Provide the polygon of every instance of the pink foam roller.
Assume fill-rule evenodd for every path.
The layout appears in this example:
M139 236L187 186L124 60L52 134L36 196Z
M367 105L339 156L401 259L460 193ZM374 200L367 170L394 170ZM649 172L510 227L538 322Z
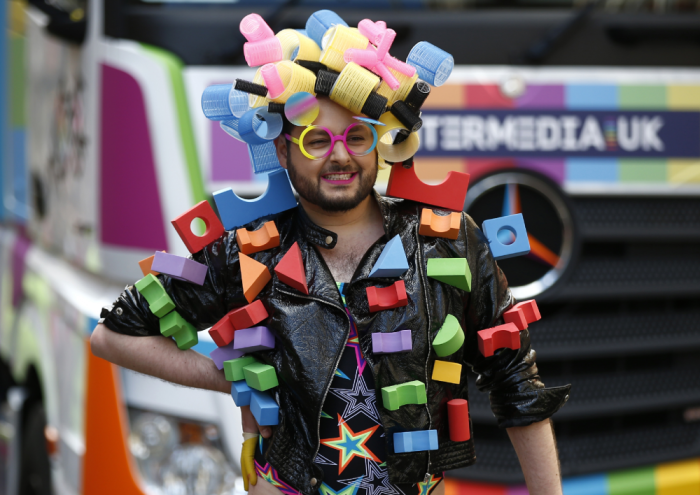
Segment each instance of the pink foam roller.
M400 72L408 77L413 77L416 72L416 68L391 56L392 55L388 55L384 58L383 62L386 66L399 72Z
M281 43L279 39L274 37L257 41L244 43L244 56L246 61L250 67L255 67L276 62L281 61L283 57L283 53Z
M374 68L378 61L377 56L375 52L367 49L363 50L351 48L346 50L344 54L344 60L348 63L353 62L366 68L370 69Z
M378 64L371 70L382 78L392 90L396 90L400 87L400 83L387 67L387 66L383 64Z
M368 19L364 19L358 24L358 28L361 34L368 38L372 44L377 45L379 42L380 37L386 28L386 23L383 21L377 21L376 23Z
M388 29L383 32L380 42L377 46L377 58L382 61L386 56L390 47L393 43L396 37L396 33L393 29Z
M285 87L280 77L277 67L274 64L270 63L265 65L261 69L261 73L268 91L268 95L270 99L278 98L285 90Z
M248 15L241 20L239 27L241 32L249 42L259 41L264 39L274 37L274 33L269 26L260 15L254 13Z

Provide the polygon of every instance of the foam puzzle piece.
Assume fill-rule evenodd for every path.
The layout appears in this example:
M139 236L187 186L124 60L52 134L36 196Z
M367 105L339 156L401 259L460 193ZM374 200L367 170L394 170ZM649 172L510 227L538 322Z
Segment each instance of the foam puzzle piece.
M434 349L438 357L445 357L451 355L461 348L465 338L464 333L456 317L448 313L441 328L432 343Z
M249 303L252 303L255 298L262 290L271 279L271 275L268 269L265 265L240 252L239 256L240 268L244 294Z
M411 330L401 330L401 331L389 333L385 333L377 332L372 334L372 345L374 354L381 354L407 352L412 350L412 337Z
M208 267L191 259L163 252L155 252L152 268L175 279L194 283L201 286L204 282L207 272Z
M175 304L167 293L158 279L154 275L149 274L134 284L140 294L145 298L149 305L149 308L154 315L161 318L171 311L175 308Z
M250 405L250 409L257 422L261 426L273 426L278 425L279 419L279 407L274 399L267 393L253 390Z
M434 366L432 377L433 380L438 381L456 384L459 384L461 380L461 374L462 364L437 360L436 359Z
M305 268L303 262L301 251L296 241L275 267L274 271L279 279L284 283L298 290L303 293L308 295L308 288L306 280Z
M281 169L271 172L268 176L269 183L266 192L257 199L246 200L239 197L229 188L220 190L213 193L214 198L225 230L232 230L262 217L279 213L295 207L297 203L285 170Z
M246 353L273 349L275 345L275 338L271 331L265 326L250 327L252 328L238 330L235 335L234 349L242 351Z
M245 406L249 406L251 402L252 394L252 390L243 379L242 381L238 381L232 382L231 387L231 393L234 403L239 407Z
M396 453L403 453L436 450L438 449L438 443L437 430L424 430L420 431L404 432L395 433L393 438L394 442L394 449Z
M471 438L470 431L470 422L468 401L464 399L453 399L447 402L448 414L448 419L450 440L457 442L461 442L469 440Z
M402 405L417 404L426 404L427 398L425 384L417 380L382 388L382 400L385 408L392 411L399 409Z
M207 201L202 201L192 208L175 219L170 222L178 233L180 237L190 253L195 253L203 249L207 245L221 236L224 232L224 227L214 211ZM205 222L205 233L201 236L194 234L191 229L191 223L195 218L199 218Z
M236 238L240 251L247 255L279 246L280 237L274 221L269 221L257 230L253 231L249 231L243 228L236 230Z
M272 366L265 364L256 362L248 365L243 368L244 375L246 383L252 388L259 391L265 391L279 385L275 370Z
M234 338L235 328L231 323L230 316L234 310L226 315L209 329L209 333L216 344L220 347L226 346L232 342Z
M389 241L384 248L378 259L371 270L368 278L377 277L399 277L408 270L409 266L403 245L400 236L397 235Z
M382 289L374 286L366 288L366 292L369 304L369 308L370 312L375 312L405 306L409 303L405 289L405 284L402 279L389 286Z
M478 347L483 356L488 357L493 356L495 351L502 348L507 348L515 350L520 348L520 332L514 323L507 323L506 324L483 330L477 332Z
M467 292L471 291L471 272L466 258L436 258L427 260L427 273L428 277L435 279L441 282L458 288Z
M432 209L424 208L421 214L419 234L425 236L446 238L454 240L459 236L461 225L461 214L456 212L452 212L447 215L437 215Z
M504 321L507 323L514 323L519 330L524 330L528 328L528 324L532 323L541 319L541 315L538 308L535 299L532 300L524 301L515 305L503 314Z
M244 354L242 351L233 349L233 341L227 345L215 348L210 354L210 358L213 360L218 370L222 370L224 365L225 361L236 359L243 356Z
M530 246L523 218L522 213L486 220L482 224L482 230L488 240L493 257L497 260L510 258L527 254L530 252ZM508 244L503 243L507 239Z
M260 299L252 303L227 313L234 330L238 330L253 327L268 317L268 313Z
M159 272L157 272L152 269L152 265L155 255L154 254L138 262L140 268L144 276L147 276L148 274L152 274L155 276L159 275Z
M252 356L245 356L231 360L224 361L224 370L226 381L239 381L245 379L243 368L247 366L259 362Z
M198 343L197 331L193 325L188 322L176 311L172 311L159 320L160 331L162 335L174 338L179 349L186 350L192 347Z
M445 180L439 184L429 185L420 180L417 176L414 167L405 169L402 162L393 163L386 192L387 196L411 200L455 211L462 211L463 209L469 183L469 174L453 171L449 172Z

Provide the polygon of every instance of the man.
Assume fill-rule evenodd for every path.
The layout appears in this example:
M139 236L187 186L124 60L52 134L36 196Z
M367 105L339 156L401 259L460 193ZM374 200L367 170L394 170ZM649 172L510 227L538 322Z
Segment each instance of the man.
M274 218L281 236L280 247L253 256L271 269L295 241L301 246L309 287L308 297L275 279L259 294L271 317L264 323L276 333L276 348L258 357L275 368L279 379L280 426L259 428L264 440L264 450L255 449L256 463L272 467L283 485L304 493L339 491L339 479L357 479L358 486L380 478L397 486L404 494L444 490L442 471L474 463L473 442L450 442L446 426L446 401L454 397L466 398L466 379L456 386L428 380L435 358L429 344L447 314L454 314L465 328L465 343L455 355L480 374L478 387L491 391L492 407L501 427L506 427L520 460L531 495L562 494L554 435L548 418L568 399L568 387L545 389L538 376L527 331L521 332L521 350L502 349L489 359L479 355L476 345L476 331L502 323L501 314L514 303L502 274L493 261L482 234L464 214L459 239L418 238L417 227L421 207L409 201L383 199L372 193L377 173L376 149L364 155L366 131L351 112L327 99L319 98L320 112L311 130L300 140L304 127L292 126L276 142L278 156L299 195L299 207ZM157 320L133 286L124 292L91 337L93 353L124 367L187 386L229 393L230 384L209 358L192 351L180 351L172 340L159 336ZM238 272L238 254L233 232L229 232L192 257L210 267L204 287L160 277L182 316L203 331L237 305L245 304ZM400 235L409 261L409 270L403 275L410 304L404 308L369 313L365 294L366 286L387 286L393 281L366 278L384 246L394 235ZM466 257L473 275L471 294L425 278L425 258ZM409 381L417 377L428 384L428 405L406 405L393 412L382 407L380 388ZM395 455L390 432L439 429L440 450ZM400 327L412 329L413 348L410 353L375 356L371 349L371 332L392 332ZM250 471L251 447L244 458L244 473L254 495L280 494L279 490ZM332 399L348 395L349 382L363 386L365 410L348 411L348 403L333 404ZM359 434L360 424L370 424L350 454L338 439ZM242 408L243 432L257 433L258 427L248 408ZM357 356L354 378L341 370L344 357ZM345 282L342 301L335 283ZM349 379L345 389L339 380L338 371ZM345 140L323 134L321 126ZM351 351L351 333L357 338Z

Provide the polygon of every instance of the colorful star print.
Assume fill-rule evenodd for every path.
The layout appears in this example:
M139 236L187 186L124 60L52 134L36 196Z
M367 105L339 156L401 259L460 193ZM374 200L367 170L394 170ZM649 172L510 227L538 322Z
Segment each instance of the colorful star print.
M318 453L314 461L315 464L328 465L334 466L337 465L336 463L319 454Z
M356 495L359 487L359 484L363 477L361 477L356 480L355 484L348 487L337 492L325 483L323 483L319 489L320 495Z
M420 491L418 495L429 495L434 487L439 483L442 478L440 477L436 477L435 475L431 475L431 479L426 482L420 482L417 484Z
M351 316L350 320L351 324L351 329L346 346L354 348L356 357L358 369L360 374L363 372L366 362L362 354L359 342L358 335L355 323L353 318ZM346 306L346 312L350 315L349 311Z
M342 416L346 422L347 421L362 413L371 418L378 423L380 422L379 414L376 405L376 396L374 390L369 390L363 377L358 370L353 383L352 389L343 389L335 388L330 390L331 393L339 398L346 404Z
M349 380L351 379L344 373L344 372L339 369L336 369L335 374L335 376Z
M365 490L365 495L404 495L404 493L397 485L393 485L389 482L389 478L385 463L378 464L370 459L365 459L365 470L367 475L360 481L359 488ZM339 480L341 484L348 484L355 483L357 479Z
M339 436L336 438L325 439L321 440L321 444L339 451L339 475L347 467L352 459L356 457L365 458L370 458L376 462L380 462L373 452L368 449L365 444L377 429L379 425L370 428L357 433L353 432L347 424L338 413L339 429Z
M299 492L283 481L280 478L276 470L268 463L266 463L264 468L255 460L255 466L257 474L286 495L298 495Z

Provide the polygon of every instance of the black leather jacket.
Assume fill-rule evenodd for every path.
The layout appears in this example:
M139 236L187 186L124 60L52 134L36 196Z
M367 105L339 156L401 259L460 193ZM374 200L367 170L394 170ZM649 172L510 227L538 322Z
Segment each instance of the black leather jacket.
M449 438L446 402L454 398L468 398L467 375L470 368L478 374L478 388L490 391L491 407L501 427L523 426L550 417L567 401L570 386L546 389L539 378L528 331L521 332L520 350L503 349L486 359L477 350L477 331L503 323L500 315L514 303L505 278L494 261L484 237L469 216L463 213L461 232L456 240L419 236L418 231L422 205L407 201L377 197L384 219L385 234L365 254L345 291L347 304L356 321L361 348L375 378L377 403L382 405L380 388L417 379L427 384L427 405L406 405L393 412L379 407L387 445L387 465L391 483L416 483L429 475L475 463L474 441L452 442ZM320 412L351 327L333 277L315 245L333 249L338 236L312 223L301 207L278 215L276 222L280 235L280 247L251 255L272 269L295 241L299 243L305 266L309 292L308 296L274 278L259 295L270 315L264 324L277 334L276 349L258 353L259 359L275 367L279 381L277 396L280 407L280 421L265 456L282 477L302 492L311 495L322 485L323 473L313 462L319 447ZM209 267L205 285L200 286L159 276L175 304L177 311L200 331L210 327L236 306L245 304L239 270L239 254L234 232L228 232L192 257ZM409 262L409 269L403 276L408 297L408 306L370 314L365 289L372 285L387 286L396 279L366 278L387 241L399 233ZM158 335L158 318L151 313L146 302L133 287L126 288L110 312L104 311L105 324L114 331L135 335ZM466 336L462 349L442 360L464 363L460 385L432 381L431 376L436 356L430 346L448 313L460 320ZM472 276L472 289L469 293L426 277L427 258L467 257ZM437 429L440 449L434 451L394 454L393 432ZM371 333L392 331L412 329L413 349L410 353L375 355L372 350ZM264 220L259 220L248 226L257 228Z

